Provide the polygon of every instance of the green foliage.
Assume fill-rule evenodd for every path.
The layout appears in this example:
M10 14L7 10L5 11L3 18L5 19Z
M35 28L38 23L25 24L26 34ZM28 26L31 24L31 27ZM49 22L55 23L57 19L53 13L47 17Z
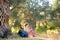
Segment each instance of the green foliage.
M55 28L56 27L54 27L52 22L48 22L47 27L47 29L51 30Z
M45 19L45 16L47 16L48 14L50 14L51 19L53 19L54 15L56 14L56 12L59 12L59 8L57 9L52 10L52 6L49 6L49 2L45 0L40 0L41 2L38 2L38 0L36 0L34 1L34 0L33 1L32 0L8 0L10 5L10 6L13 6L12 10L11 11L12 13L11 13L11 17L13 20L12 20L12 23L14 23L14 26L19 26L20 25L21 20L25 20L33 25L33 22L39 21L38 20ZM47 24L47 27L44 26L44 27L41 27L39 26L39 27L36 27L36 31L38 31L38 32L43 32L43 31L46 31L46 29L54 29L55 28L55 26L60 26L59 24L60 24L60 22L57 22L58 21L50 22ZM40 14L41 11L43 11L45 14L43 16ZM43 5L40 5L41 2L42 2ZM33 13L30 13L31 10ZM14 20L16 20L15 22L13 22ZM18 14L19 16L16 15ZM23 14L23 17L22 17ZM17 20L16 19L17 19ZM35 25L35 24L34 24Z
M21 26L20 22L16 20L14 23L14 27L20 27Z
M27 0L8 0L10 5L18 5L19 3L23 3Z
M45 25L43 26L36 27L35 31L38 33L41 33L46 32L47 28Z
M60 22L54 22L56 21L52 22L48 22L48 24L47 25L39 26L36 27L35 31L38 33L46 32L48 30L52 30L58 28L55 26L60 26L59 24ZM56 25L56 23L57 23L57 24Z
M59 27L60 29L60 20L54 20L56 21L51 21L53 22L53 26L56 28Z
M17 17L17 9L16 8L12 10L11 18L12 17L14 18Z

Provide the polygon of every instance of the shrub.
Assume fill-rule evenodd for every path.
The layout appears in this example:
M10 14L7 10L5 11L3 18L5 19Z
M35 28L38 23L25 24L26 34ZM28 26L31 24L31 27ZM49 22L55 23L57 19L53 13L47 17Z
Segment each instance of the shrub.
M35 31L38 33L46 32L47 28L46 26L38 26L40 27L36 27Z

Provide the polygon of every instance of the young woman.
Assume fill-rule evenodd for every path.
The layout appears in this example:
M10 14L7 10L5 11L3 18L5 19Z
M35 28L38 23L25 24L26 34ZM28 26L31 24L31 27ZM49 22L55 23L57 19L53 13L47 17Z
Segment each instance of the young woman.
M30 37L34 37L35 36L35 32L33 30L30 26L29 24L25 24L24 29L28 34Z

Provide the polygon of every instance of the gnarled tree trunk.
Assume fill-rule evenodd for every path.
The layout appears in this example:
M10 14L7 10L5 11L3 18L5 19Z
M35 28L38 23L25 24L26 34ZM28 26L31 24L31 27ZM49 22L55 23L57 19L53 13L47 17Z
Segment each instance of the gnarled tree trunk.
M10 13L8 1L6 0L0 0L0 37L1 37L5 36L10 29L9 27L9 23L8 22Z

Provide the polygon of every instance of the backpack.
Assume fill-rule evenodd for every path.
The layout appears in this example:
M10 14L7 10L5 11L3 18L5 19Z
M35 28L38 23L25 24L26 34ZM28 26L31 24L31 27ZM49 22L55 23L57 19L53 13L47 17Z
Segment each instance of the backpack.
M28 33L27 32L23 30L19 30L18 35L22 37L28 37Z

